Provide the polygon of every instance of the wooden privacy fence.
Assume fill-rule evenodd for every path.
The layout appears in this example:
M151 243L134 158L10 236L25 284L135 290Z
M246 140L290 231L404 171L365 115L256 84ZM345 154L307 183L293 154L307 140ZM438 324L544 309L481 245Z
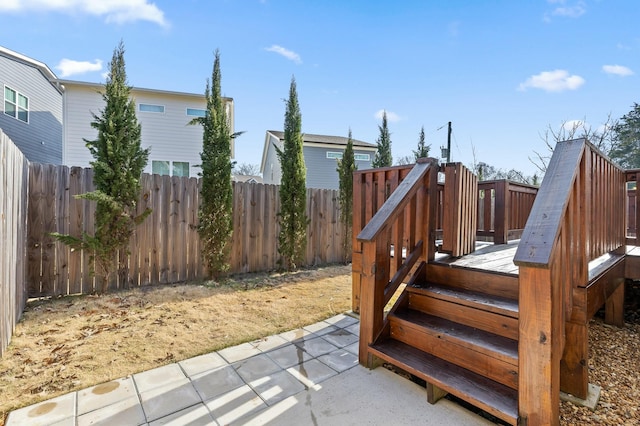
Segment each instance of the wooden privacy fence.
M77 199L73 196L93 190L92 170L76 167L56 166L32 163L30 167L29 196L29 227L27 237L27 284L30 297L61 295L94 292L95 284L90 274L88 253L72 250L47 235L52 231L78 236L85 232L93 235L95 203ZM138 206L140 212L149 207L153 212L136 230L131 242L125 268L120 270L114 286L120 288L198 280L207 276L200 254L201 249L198 232L199 179L143 174L141 179L142 191ZM234 182L234 231L231 243L230 273L240 273L273 270L277 268L278 255L277 251L279 198L278 186ZM333 190L309 189L307 193L307 214L310 220L307 233L306 265L314 265L343 261L345 257L338 205L338 192Z
M24 281L24 275L26 219L28 176L28 162L24 156L0 128L0 356L2 356L8 345L16 324L21 315L27 300L26 292L23 285Z

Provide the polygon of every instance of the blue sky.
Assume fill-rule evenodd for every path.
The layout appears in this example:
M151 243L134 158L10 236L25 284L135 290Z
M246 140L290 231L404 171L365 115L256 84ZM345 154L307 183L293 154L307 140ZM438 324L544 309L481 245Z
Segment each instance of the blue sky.
M375 143L382 109L388 113L394 159L411 153L417 143L420 128L424 125L427 142L432 144L432 155L440 156L439 146L446 144L446 122L453 122L452 160L470 164L479 160L504 169L515 168L532 175L536 169L528 158L546 149L540 135L550 126L557 130L564 121L581 120L596 129L611 115L615 119L630 111L634 102L640 102L640 30L636 24L640 14L637 0L415 1L336 0L332 1L246 0L4 0L0 2L0 45L46 63L60 78L101 83L114 48L122 38L126 47L126 66L131 86L202 93L211 71L215 48L221 49L222 93L235 99L235 130L246 132L235 141L237 162L260 164L265 130L282 130L286 97L292 75L296 78L304 132L346 136L350 127L354 138Z

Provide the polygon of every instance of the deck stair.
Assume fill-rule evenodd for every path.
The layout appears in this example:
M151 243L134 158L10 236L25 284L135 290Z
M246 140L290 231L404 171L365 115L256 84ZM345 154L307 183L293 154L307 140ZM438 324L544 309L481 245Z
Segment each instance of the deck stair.
M504 297L517 293L517 276L502 275L484 271L476 271L472 275L474 282L463 279L457 268L445 265L422 263L388 315L389 332L383 334L371 347L372 354L428 382L428 400L434 404L439 396L450 393L476 406L510 424L517 424L518 355L518 304L516 298Z

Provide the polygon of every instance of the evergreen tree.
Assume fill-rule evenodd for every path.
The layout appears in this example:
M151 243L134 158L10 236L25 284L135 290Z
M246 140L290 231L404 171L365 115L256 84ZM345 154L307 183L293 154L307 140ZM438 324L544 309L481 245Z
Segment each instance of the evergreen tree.
M630 112L624 115L614 127L614 139L611 148L608 155L622 167L627 169L640 168L640 104L634 103L633 108Z
M90 163L94 171L93 179L96 190L90 193L83 194L78 197L97 202L95 217L96 230L94 236L84 235L80 238L65 235L53 234L56 238L75 248L87 250L91 253L91 263L95 262L100 271L92 270L101 280L101 287L99 291L106 292L112 278L112 274L117 267L126 268L127 247L135 227L152 211L148 210L136 217L136 205L140 191L140 176L148 161L149 149L141 149L141 127L136 118L134 101L130 97L131 88L127 81L124 56L125 51L123 42L119 43L113 54L103 96L106 105L99 115L93 114L92 127L98 131L97 140L85 140L86 145L95 160Z
M337 169L339 180L339 197L340 217L343 225L344 237L343 244L346 262L351 258L351 254L353 210L353 173L357 168L353 148L352 132L350 128L349 130L347 144L341 160L338 160Z
M390 135L387 124L387 118L386 111L383 111L382 125L378 126L380 133L377 141L377 150L372 163L372 168L388 167L392 165L393 160L391 150L391 142Z
M306 169L303 154L303 138L301 130L301 115L298 102L295 79L292 77L285 115L284 128L284 145L282 150L276 147L278 157L281 165L282 175L281 183L279 192L281 201L279 214L280 232L278 240L281 266L287 270L292 270L303 264L306 250L306 236L308 221L306 214Z
M425 138L424 127L423 125L420 132L419 139L417 148L418 149L413 151L414 156L416 161L420 158L425 158L429 156L429 153L431 145L425 145Z
M205 95L207 102L207 110L204 117L196 117L190 124L201 124L203 128L203 147L200 155L202 172L201 202L199 208L199 235L202 242L202 257L207 266L212 277L217 278L229 270L230 243L233 230L233 190L231 180L231 172L233 165L231 158L231 142L239 133L232 134L221 93L220 53L216 49L211 81L207 80Z

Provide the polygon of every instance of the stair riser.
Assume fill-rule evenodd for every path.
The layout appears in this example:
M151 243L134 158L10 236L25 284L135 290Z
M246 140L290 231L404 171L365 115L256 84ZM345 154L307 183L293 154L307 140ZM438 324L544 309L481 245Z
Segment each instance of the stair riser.
M409 295L409 307L416 310L452 321L499 335L510 339L517 340L519 331L517 319L497 314L435 298L420 294L413 293Z
M517 360L507 358L503 355L488 352L483 348L475 347L471 344L434 331L391 317L390 327L391 337L395 339L469 370L516 390L518 385Z
M453 267L437 264L427 264L426 279L432 282L454 287L462 288L474 291L479 291L488 294L513 299L518 299L519 294L518 287L518 276L513 276Z

